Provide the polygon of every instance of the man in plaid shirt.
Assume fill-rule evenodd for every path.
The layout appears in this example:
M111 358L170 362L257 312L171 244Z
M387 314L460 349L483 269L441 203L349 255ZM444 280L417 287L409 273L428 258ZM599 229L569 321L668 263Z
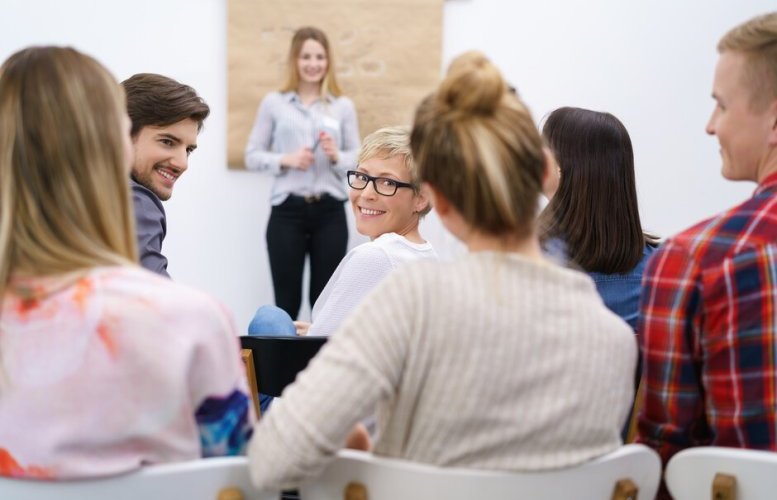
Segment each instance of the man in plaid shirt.
M718 45L719 57L713 81L713 97L717 104L705 131L718 137L722 159L722 174L726 179L756 181L758 185L752 198L671 238L654 255L645 271L639 324L644 366L638 440L658 450L664 463L675 453L691 446L708 445L777 450L777 11L751 20L727 32Z

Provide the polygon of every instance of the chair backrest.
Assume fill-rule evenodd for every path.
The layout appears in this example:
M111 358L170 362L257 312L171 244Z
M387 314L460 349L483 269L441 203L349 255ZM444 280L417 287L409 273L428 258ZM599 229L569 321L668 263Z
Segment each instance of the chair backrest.
M284 388L295 380L298 373L303 370L327 340L328 337L279 337L244 336L240 338L242 348L252 350L257 386L260 393L275 397L280 396Z
M468 500L484 498L499 500L573 498L578 500L629 499L653 499L657 491L661 470L660 459L654 451L643 445L625 445L614 452L576 467L539 472L498 472L453 468L444 468L398 460L378 457L362 452L343 449L320 477L302 485L300 489L302 500L331 500L368 498L372 500L387 500L391 499L416 500L435 498L450 500Z
M27 500L139 500L168 500L175 499L200 500L276 500L280 492L259 492L251 484L246 457L221 457L185 462L147 466L131 473L104 478L68 481L47 481L0 478L0 499Z
M722 500L756 500L777 498L777 453L764 451L717 447L699 447L685 450L675 455L668 463L665 473L665 481L670 492L676 500L714 498Z

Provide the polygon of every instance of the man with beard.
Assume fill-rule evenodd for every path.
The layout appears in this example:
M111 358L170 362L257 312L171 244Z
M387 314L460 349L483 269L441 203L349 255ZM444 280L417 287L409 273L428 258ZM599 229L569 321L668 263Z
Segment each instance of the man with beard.
M126 93L128 114L132 123L131 131L134 153L134 160L131 172L131 182L136 221L136 229L140 262L142 266L154 272L168 277L166 257L162 253L162 245L166 232L166 215L161 201L170 199L175 181L187 170L189 156L197 147L197 136L210 111L208 106L193 88L158 74L138 73L121 83Z

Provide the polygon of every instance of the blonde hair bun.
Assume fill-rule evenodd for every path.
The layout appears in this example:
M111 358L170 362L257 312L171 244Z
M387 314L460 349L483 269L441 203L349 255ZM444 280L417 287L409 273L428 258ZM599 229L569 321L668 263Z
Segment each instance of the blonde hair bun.
M507 86L498 69L483 53L476 51L470 51L462 54L453 60L449 67L448 72L437 92L437 105L444 111L458 111L465 114L480 115L492 115L507 91Z

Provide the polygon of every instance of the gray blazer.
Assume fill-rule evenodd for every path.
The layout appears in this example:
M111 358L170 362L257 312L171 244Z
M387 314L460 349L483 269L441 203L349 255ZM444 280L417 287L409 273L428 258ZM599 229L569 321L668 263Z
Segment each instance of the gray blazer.
M135 213L137 241L140 263L144 268L164 276L169 277L167 270L168 259L161 253L163 240L166 234L166 215L161 200L151 191L131 178L132 194Z

